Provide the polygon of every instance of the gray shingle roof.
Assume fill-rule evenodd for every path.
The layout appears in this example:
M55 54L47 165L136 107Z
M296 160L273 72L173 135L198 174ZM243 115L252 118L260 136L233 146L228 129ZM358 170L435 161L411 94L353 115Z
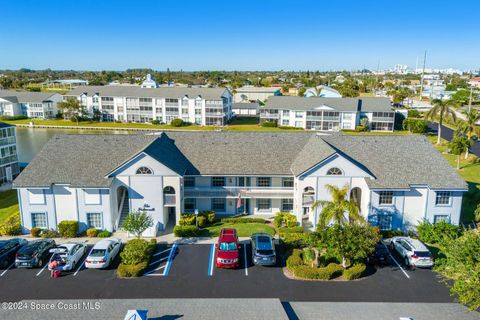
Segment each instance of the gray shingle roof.
M2 122L0 122L0 128L14 127L14 125L9 124Z
M324 138L330 145L362 164L375 176L377 180L365 179L370 188L407 188L411 185L427 185L431 188L443 188L466 189L467 185L458 173L451 167L447 161L424 136L384 136L366 135L354 136L332 135Z
M97 94L101 96L133 97L167 98L182 98L187 95L190 98L195 98L198 96L208 100L221 99L227 89L218 87L216 88L181 87L171 87L149 88L142 88L138 86L80 86L64 94L67 96L78 96L85 93L89 96Z
M377 180L365 179L371 188L407 188L411 185L427 185L433 188L466 189L466 184L463 180L436 149L423 136L355 136L339 135L323 136L307 132L270 133L266 132L217 132L200 131L196 132L170 132L159 135L57 135L51 139L14 182L14 187L39 186L48 186L53 183L69 183L73 186L94 187L109 187L111 180L103 177L142 150L181 175L299 175L336 152L343 154L352 159L374 176Z
M0 90L0 98L5 98L12 102L35 102L39 103L50 100L52 96L57 93L45 92L30 92L26 91L4 90Z
M266 102L265 109L285 109L301 111L315 110L315 108L326 106L330 107L338 111L352 112L360 110L366 112L370 112L393 111L390 102L388 98L376 97L348 98L337 98L315 97L309 97L309 98L293 96L271 96Z

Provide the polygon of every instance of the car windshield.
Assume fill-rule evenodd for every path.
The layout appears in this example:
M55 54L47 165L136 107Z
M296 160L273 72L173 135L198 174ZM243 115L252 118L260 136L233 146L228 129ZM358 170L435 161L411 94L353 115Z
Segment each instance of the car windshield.
M414 254L419 257L430 257L431 255L431 253L427 251L415 251Z
M104 249L93 249L89 255L89 256L94 257L101 257L105 256L106 250Z
M29 245L25 246L19 250L19 254L30 254L35 251L44 243L39 241L40 242L31 242Z
M234 242L221 242L219 246L219 251L233 251L237 249L236 243Z

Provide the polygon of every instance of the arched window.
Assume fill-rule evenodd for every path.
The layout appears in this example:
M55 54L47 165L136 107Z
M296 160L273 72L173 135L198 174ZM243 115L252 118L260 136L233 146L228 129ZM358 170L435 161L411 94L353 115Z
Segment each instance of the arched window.
M336 167L332 167L334 168L330 168L327 172L326 175L343 175L343 174L342 170Z
M146 167L139 167L136 172L136 174L141 175L152 175L153 173L153 172L150 168Z

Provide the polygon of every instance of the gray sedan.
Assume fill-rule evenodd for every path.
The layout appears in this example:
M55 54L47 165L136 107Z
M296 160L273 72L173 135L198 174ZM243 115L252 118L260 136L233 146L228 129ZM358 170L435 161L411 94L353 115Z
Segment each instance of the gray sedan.
M276 265L276 259L275 246L273 242L273 239L271 235L266 233L254 233L251 238L252 250L252 260L255 265Z

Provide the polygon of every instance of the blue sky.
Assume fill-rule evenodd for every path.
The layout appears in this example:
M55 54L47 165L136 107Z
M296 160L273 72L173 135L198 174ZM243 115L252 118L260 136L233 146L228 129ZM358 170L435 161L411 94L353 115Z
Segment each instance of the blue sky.
M347 70L363 68L376 69L380 60L380 68L390 68L399 63L415 67L417 56L420 64L424 49L428 50L427 67L451 67L463 69L480 69L480 35L478 22L480 2L459 0L453 2L433 1L388 0L378 1L297 1L268 0L244 1L146 1L142 0L132 1L81 0L67 1L0 0L0 10L3 14L0 30L0 69L11 68L98 70L123 70L129 68L152 68L158 70L236 70Z

